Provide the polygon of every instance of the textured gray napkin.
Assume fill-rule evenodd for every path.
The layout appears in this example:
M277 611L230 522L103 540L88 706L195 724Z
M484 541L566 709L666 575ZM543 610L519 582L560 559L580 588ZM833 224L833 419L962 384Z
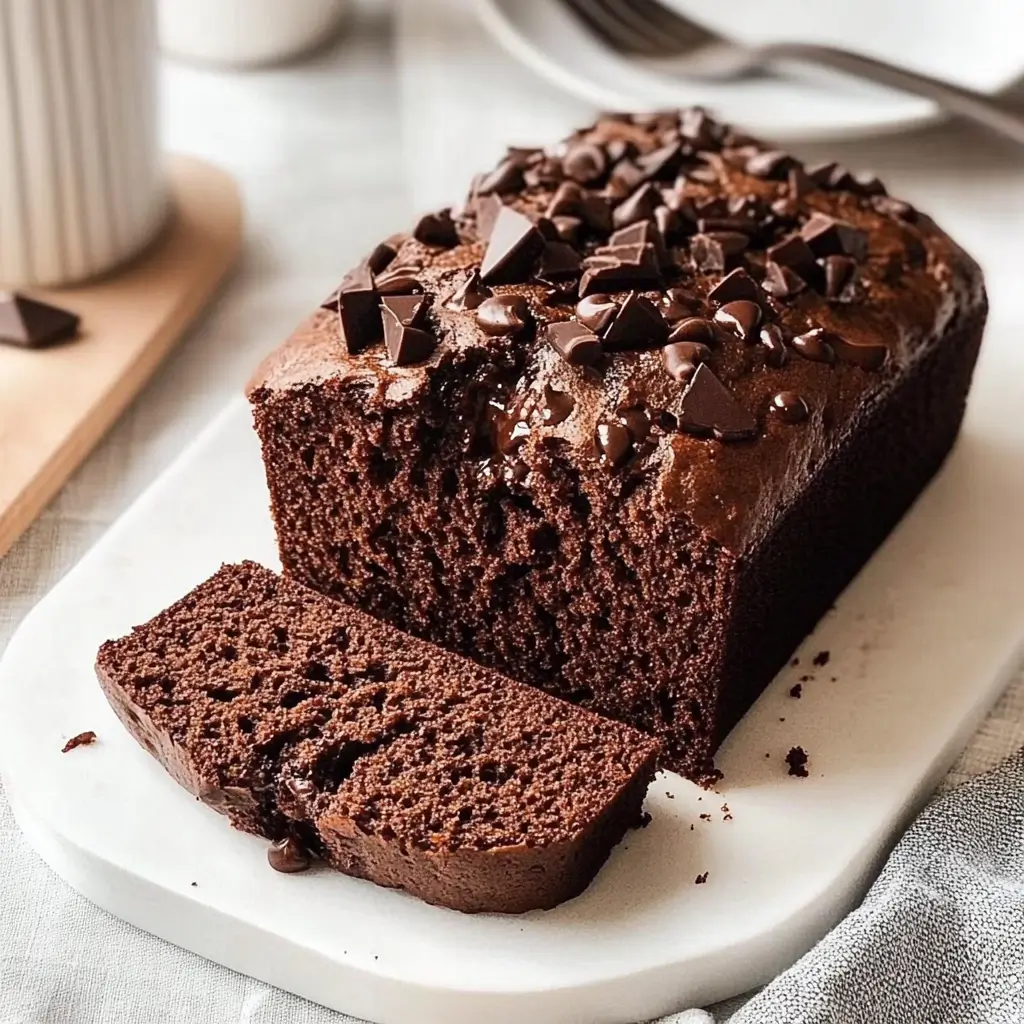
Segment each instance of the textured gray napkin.
M864 901L810 952L731 1017L719 1007L715 1019L732 1024L1022 1024L1024 1020L1024 750L991 771L934 800L903 836ZM665 1018L660 1024L695 1024L711 1019L699 1010Z

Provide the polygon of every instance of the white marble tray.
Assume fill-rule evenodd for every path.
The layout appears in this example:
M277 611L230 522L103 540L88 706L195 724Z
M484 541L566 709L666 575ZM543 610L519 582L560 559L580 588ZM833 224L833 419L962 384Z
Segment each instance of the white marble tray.
M125 732L105 703L91 670L97 644L141 622L227 561L248 557L276 564L258 449L242 402L232 405L23 623L0 665L0 770L16 816L38 852L75 888L116 915L210 958L334 1008L387 1024L627 1022L728 996L762 982L793 961L857 900L902 825L954 758L998 692L1024 632L1024 420L1019 414L1024 349L1006 332L989 340L963 437L944 472L800 651L800 666L784 671L735 730L719 759L726 777L719 794L705 793L674 776L659 777L648 796L652 825L628 837L585 895L553 911L517 917L459 915L322 869L300 876L279 876L266 865L264 843L232 831L224 820L182 792ZM788 778L782 759L795 743L810 753L810 778ZM98 743L61 755L67 737L91 728ZM810 665L816 651L831 651L827 667ZM789 697L790 687L806 674L802 699Z

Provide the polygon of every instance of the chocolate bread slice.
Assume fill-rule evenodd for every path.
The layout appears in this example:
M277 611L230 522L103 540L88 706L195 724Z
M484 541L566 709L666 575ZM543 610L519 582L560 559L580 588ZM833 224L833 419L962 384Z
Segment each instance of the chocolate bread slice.
M476 178L462 211L422 219L410 236L381 246L256 374L250 389L285 573L448 649L660 737L668 766L707 779L717 745L937 471L957 434L986 316L986 300L979 266L925 215L887 195L881 183L832 164L813 167L691 110L638 116L610 115L550 149L513 149L495 170Z
M249 562L225 567L165 612L98 651L97 673L109 701L126 727L181 785L246 831L275 840L292 838L345 873L407 891L425 900L461 911L517 913L554 906L582 892L627 829L638 824L658 745L633 729L572 706L400 632Z

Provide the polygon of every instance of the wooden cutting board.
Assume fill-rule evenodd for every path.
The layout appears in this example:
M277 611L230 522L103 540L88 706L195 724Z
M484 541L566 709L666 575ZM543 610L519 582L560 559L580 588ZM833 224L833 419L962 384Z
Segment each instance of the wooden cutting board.
M57 290L31 290L30 295L76 312L83 322L78 340L48 349L29 350L0 345L0 557L11 547L125 408L215 292L238 255L242 231L241 203L236 184L227 173L195 158L175 156L169 166L174 212L165 232L140 259L113 274L79 286Z

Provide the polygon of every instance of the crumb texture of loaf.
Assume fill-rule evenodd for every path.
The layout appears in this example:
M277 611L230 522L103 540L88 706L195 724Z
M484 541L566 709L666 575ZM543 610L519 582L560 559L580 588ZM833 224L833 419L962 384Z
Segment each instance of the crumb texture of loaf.
M97 671L103 690L125 726L180 784L246 831L274 840L292 837L340 870L457 910L515 913L554 906L582 892L627 829L638 825L658 746L640 732L568 704L393 629L252 563L227 566L176 604L120 640L106 642L98 654Z
M410 234L390 239L258 369L249 387L285 574L447 649L659 737L665 765L701 781L714 778L713 750L921 492L948 453L958 432L988 310L980 268L929 217L886 193L882 183L832 164L813 167L693 110L605 117L547 149L513 149L493 171L476 178L462 207L420 222ZM385 304L396 287L414 291L419 362L394 357L394 344L356 336L349 294L370 302L376 289ZM555 343L552 324L585 339L586 359Z

